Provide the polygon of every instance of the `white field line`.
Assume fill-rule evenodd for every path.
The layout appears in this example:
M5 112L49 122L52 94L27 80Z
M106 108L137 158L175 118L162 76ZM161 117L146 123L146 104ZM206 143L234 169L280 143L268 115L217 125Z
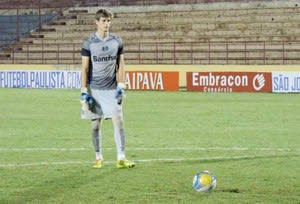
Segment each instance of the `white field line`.
M300 152L300 149L296 148L295 149L289 148L258 148L236 147L206 147L208 148L200 147L152 147L154 148L150 147L149 148L145 147L140 147L142 148L127 148L127 150L134 151L262 151L293 152ZM87 148L88 147L70 148L41 148L37 147L39 148L0 148L0 152L25 152L30 151L34 152L51 151L68 151L72 152L81 151L91 151L93 147ZM104 148L104 150L113 150L116 148Z
M252 159L268 157L270 157L274 156L274 157L278 156L278 155L256 156L244 155L246 156L241 156L223 157L219 156L215 157L208 157L188 158L162 158L148 159L144 159L134 160L135 162L140 163L161 162L175 162L194 161L200 161L198 162L205 161L220 161L233 160ZM55 161L51 162L45 162L27 163L19 164L21 163L11 164L0 164L0 168L12 168L25 167L46 166L70 165L72 165L92 164L92 162L84 161L83 161ZM104 164L113 164L117 161L105 161ZM295 157L295 155L280 155L281 156L290 156Z
M30 151L34 152L47 151L59 151L57 152L64 151L85 151L89 150L89 148L85 148L81 147L83 148L0 148L0 152L20 152L18 151L23 152Z

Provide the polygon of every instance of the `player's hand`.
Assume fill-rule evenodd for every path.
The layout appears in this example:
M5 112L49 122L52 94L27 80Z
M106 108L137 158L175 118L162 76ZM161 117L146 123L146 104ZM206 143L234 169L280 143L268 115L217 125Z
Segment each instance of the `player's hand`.
M95 104L95 102L92 96L88 93L87 88L81 88L80 101L82 105L82 109L84 110L89 109L87 110L92 110Z
M123 99L125 95L125 84L123 83L118 83L117 89L116 90L116 94L115 98L117 99L117 103L120 105L121 104Z

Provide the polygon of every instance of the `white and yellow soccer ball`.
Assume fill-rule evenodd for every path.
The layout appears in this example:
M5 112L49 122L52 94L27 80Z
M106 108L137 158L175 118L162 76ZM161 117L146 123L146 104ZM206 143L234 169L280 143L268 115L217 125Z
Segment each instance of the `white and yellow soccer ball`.
M206 193L210 192L215 189L217 184L217 180L216 176L209 172L210 171L205 170L195 174L194 176L193 183L192 187L198 192L206 192Z

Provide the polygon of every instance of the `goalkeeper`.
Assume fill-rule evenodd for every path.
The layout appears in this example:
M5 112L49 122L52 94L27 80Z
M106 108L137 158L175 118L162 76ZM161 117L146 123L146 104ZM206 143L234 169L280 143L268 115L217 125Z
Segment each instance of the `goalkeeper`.
M112 18L113 17L111 12L105 9L101 9L96 12L95 21L97 29L88 39L84 40L81 52L82 63L81 86L81 101L82 105L81 118L91 120L92 133L92 140L96 157L96 161L93 167L96 168L101 168L103 164L102 145L102 136L101 132L102 126L102 121L105 119L112 119L114 131L114 136L117 152L117 159L116 168L131 168L135 166L135 164L125 158L125 135L123 121L123 111L122 102L124 97L125 81L125 67L122 39L118 36L109 32Z

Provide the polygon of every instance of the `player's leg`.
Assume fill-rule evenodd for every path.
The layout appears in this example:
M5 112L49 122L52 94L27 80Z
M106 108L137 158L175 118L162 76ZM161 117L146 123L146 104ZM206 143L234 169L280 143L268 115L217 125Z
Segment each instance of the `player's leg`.
M123 120L121 115L117 115L119 116L113 116L112 119L114 131L114 137L117 149L117 159L120 160L124 160L125 158L125 133L124 129Z
M114 137L116 145L117 151L117 168L133 168L135 165L136 164L126 159L125 152L125 135L123 119L123 115L121 112L120 114L114 115L112 118L113 125L114 129Z
M113 126L114 130L114 137L116 145L117 153L117 160L118 158L117 167L120 168L129 168L134 167L134 163L127 160L125 154L125 134L123 120L123 109L122 105L118 104L117 105L117 100L115 97L116 90L103 90L105 91L100 90L96 92L99 96L99 103L103 112L103 119L112 119Z
M93 167L96 168L101 168L102 166L103 157L102 152L102 141L101 124L101 118L97 118L99 119L93 119L91 123L92 129L92 142L94 147L96 159L96 161Z

